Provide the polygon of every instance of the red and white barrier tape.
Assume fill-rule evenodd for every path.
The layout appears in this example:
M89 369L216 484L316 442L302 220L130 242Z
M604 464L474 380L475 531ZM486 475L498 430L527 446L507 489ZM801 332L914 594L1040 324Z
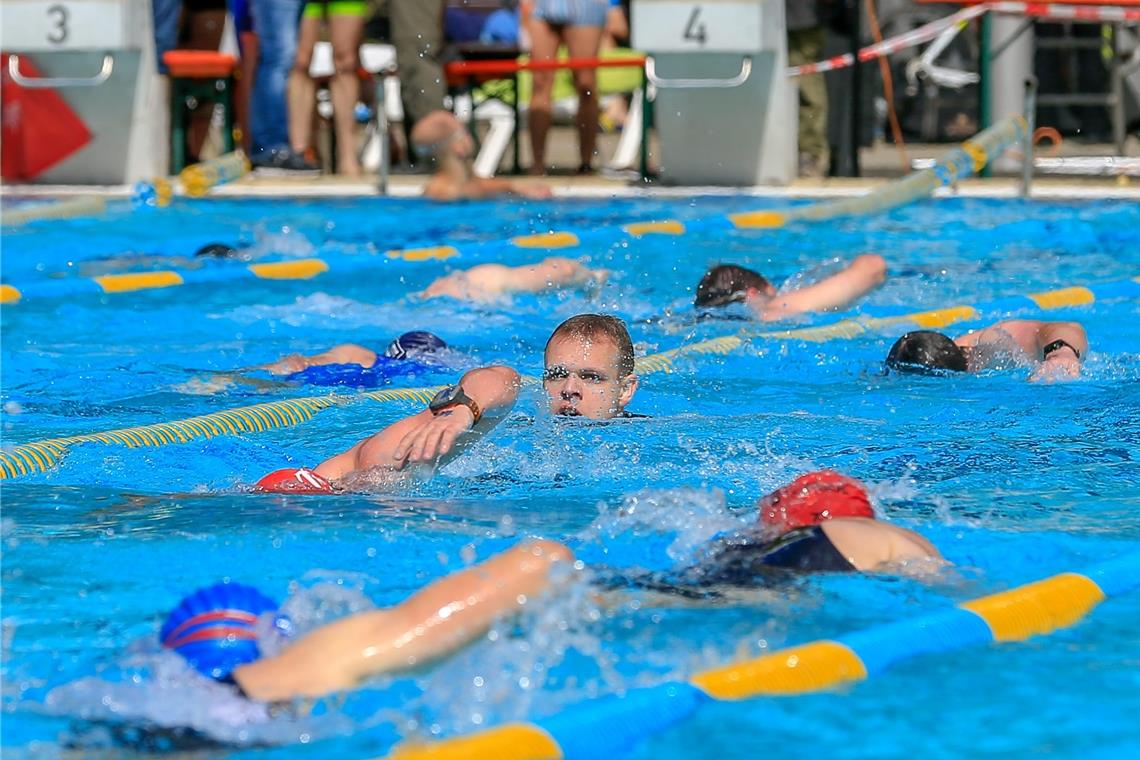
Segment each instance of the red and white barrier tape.
M988 8L985 4L965 8L951 15L928 23L915 29L871 46L861 49L858 54L859 61L867 61L933 40L946 29L960 23L965 23L985 13ZM788 76L792 77L823 72L850 66L855 62L854 56L849 53L815 63L792 67L787 70Z
M1103 23L1140 21L1140 8L1109 6L1098 7L1062 5L1040 2L991 2L965 8L949 16L936 20L910 31L858 51L858 60L864 62L933 40L945 30L959 24L964 24L990 11L1005 14L1074 21ZM791 77L825 72L853 65L855 61L854 55L848 53L815 63L789 67L786 74Z
M989 2L985 7L999 13L1063 20L1105 23L1131 21L1140 21L1140 8L1115 6L1081 6L1063 5L1041 2Z

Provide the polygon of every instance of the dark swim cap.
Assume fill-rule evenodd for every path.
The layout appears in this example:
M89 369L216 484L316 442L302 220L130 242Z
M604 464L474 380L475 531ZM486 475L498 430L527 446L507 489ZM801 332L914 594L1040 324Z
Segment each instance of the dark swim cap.
M429 332L423 331L411 331L403 334L389 344L384 355L389 358L400 359L407 359L409 355L419 353L429 353L447 348L447 344L437 336Z
M895 371L904 372L928 373L940 370L966 372L968 367L965 352L948 336L934 331L920 330L907 333L897 340L890 350L886 359L887 366Z
M786 531L801 527L815 525L831 518L855 517L874 518L874 513L865 489L858 480L827 470L806 473L787 485L762 498L759 502L760 519L763 524Z
M233 247L223 243L210 243L199 248L194 255L198 257L232 258L237 254L237 250Z
M238 666L250 663L261 657L254 625L261 614L277 611L279 604L252 587L240 584L223 582L198 590L184 598L168 617L160 632L160 640L164 648L172 649L185 658L190 665L207 677L221 681L228 680L231 672ZM290 625L285 617L275 621L278 628L287 633Z

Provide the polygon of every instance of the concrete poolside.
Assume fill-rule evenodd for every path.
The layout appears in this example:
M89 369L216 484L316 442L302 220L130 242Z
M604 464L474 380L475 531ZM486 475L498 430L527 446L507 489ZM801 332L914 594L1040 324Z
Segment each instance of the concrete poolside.
M642 183L635 172L610 172L606 169L588 177L555 170L550 177L526 181L547 182L557 195L574 197L627 196L643 193L681 195L735 193L781 197L828 197L858 195L905 175L901 153L891 144L881 143L860 151L862 178L797 179L786 187L768 186L745 188L698 186L672 186L654 182ZM375 173L352 179L329 174L316 177L262 177L255 173L214 189L212 196L223 197L295 196L302 197L348 196L372 196L378 193ZM1033 180L1033 198L1140 197L1140 177L1048 175L1038 173ZM97 194L112 197L128 197L130 186L31 185L6 183L0 186L0 195L54 197ZM938 194L986 197L1014 197L1020 194L1020 173L964 180L954 189L942 189ZM549 159L557 168L576 165L576 136L571 128L559 127L552 130ZM389 196L412 197L420 195L427 176L396 171L389 177ZM1112 145L1068 140L1060 146L1058 157L1112 156ZM938 158L954 147L955 143L906 145L908 160ZM603 134L599 136L599 153L603 158L611 155L619 135ZM1131 135L1126 144L1125 157L1140 157L1140 138ZM529 147L524 134L521 149L523 167L529 165ZM657 147L651 143L651 157Z

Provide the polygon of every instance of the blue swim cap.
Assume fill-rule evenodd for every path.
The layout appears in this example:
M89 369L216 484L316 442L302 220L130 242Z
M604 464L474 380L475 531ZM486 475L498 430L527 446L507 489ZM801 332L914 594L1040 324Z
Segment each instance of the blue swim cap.
M168 617L160 632L160 641L164 647L175 650L202 674L219 681L228 680L232 669L260 658L255 626L258 615L278 610L278 603L251 586L223 582L198 590L184 598ZM287 628L287 620L278 620L278 628Z
M425 331L411 331L403 334L389 344L385 354L387 358L402 359L408 358L409 354L422 353L428 353L447 348L446 343L436 335Z

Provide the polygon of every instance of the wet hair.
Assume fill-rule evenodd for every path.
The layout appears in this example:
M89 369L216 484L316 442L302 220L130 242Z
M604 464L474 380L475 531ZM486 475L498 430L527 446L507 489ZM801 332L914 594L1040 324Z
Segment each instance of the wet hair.
M719 306L745 300L746 292L751 288L764 290L770 287L769 281L757 272L746 268L734 265L718 265L708 270L698 284L694 303L696 307Z
M926 372L942 370L961 372L967 371L967 359L964 351L949 336L933 331L921 330L907 333L897 340L890 350L886 359L887 368L902 372Z
M624 377L632 373L635 367L634 349L628 329L622 320L614 316L597 314L580 314L566 320L553 331L546 345L546 350L557 340L561 340L571 337L583 340L595 340L604 337L616 345L619 351L619 364L620 376Z

